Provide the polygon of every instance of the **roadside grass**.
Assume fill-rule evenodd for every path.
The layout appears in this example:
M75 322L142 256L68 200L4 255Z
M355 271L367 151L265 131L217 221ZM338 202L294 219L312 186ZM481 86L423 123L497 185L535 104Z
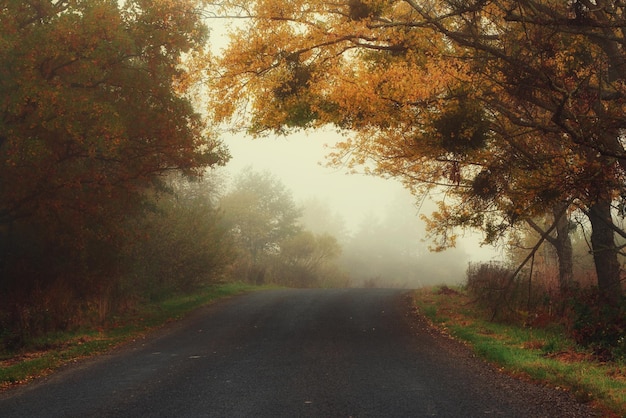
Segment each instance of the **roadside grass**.
M461 289L451 289L443 286L416 290L414 294L414 302L420 313L427 317L435 327L454 338L463 341L481 357L495 365L502 372L548 385L573 393L577 400L584 403L590 402L609 416L626 417L626 362L602 362L595 360L591 354L580 348L571 340L567 338L562 328L556 325L548 326L544 328L536 328L490 322L487 317L470 299Z
M240 283L229 283L221 285L209 286L193 294L179 295L154 303L141 306L133 312L113 318L105 325L96 329L91 328L50 334L32 340L18 352L0 351L0 390L14 385L27 382L35 378L45 376L65 364L83 358L104 352L122 344L134 340L171 321L182 318L195 309L222 298L262 288Z

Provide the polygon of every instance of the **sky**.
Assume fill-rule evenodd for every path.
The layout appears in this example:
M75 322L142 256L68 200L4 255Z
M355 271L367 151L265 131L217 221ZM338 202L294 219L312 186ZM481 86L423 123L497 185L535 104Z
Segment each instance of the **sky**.
M360 223L363 217L371 212L377 213L386 208L386 204L398 193L407 194L406 190L396 181L358 174L348 175L346 169L325 167L325 156L331 150L325 147L330 146L340 138L335 134L327 132L311 132L307 134L296 134L286 137L280 136L255 139L242 135L223 137L233 157L228 166L230 172L236 172L250 165L257 171L268 170L278 177L293 194L296 201L301 201L312 198L328 201L344 218L348 227L352 229Z

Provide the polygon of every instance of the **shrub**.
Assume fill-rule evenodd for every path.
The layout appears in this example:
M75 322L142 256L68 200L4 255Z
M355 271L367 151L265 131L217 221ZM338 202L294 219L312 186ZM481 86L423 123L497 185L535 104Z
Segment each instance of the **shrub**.
M518 287L516 279L512 277L512 272L510 268L498 263L492 262L488 263L470 264L467 270L467 289L469 293L479 305L489 310L492 320L505 315L504 308L511 308L510 302L513 300Z
M569 330L571 335L579 345L592 349L596 355L605 360L626 358L626 302L626 298L622 298L621 304L617 306L612 306L604 302L597 288L589 288L577 292L571 299L569 315L570 319Z

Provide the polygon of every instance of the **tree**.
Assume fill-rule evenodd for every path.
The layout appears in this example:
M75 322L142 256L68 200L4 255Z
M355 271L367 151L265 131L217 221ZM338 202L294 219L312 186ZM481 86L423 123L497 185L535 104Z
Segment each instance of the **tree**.
M120 249L125 237L124 220L141 212L146 191L160 182L165 174L176 170L190 176L200 176L207 167L224 162L228 156L209 129L208 121L195 110L186 94L190 75L196 69L185 62L205 48L208 32L198 12L200 1L136 0L1 0L0 5L0 221L0 306L11 312L2 318L41 329L57 327L44 321L54 317L60 327L67 326L70 316L79 319L92 300L114 284L121 273ZM56 300L63 308L56 311L48 309Z
M559 268L559 289L561 296L566 296L570 294L573 286L574 274L574 255L572 241L570 233L572 228L570 219L565 212L566 208L562 207L561 208L555 207L553 211L553 221L556 225L555 230L556 234L554 236L550 234L545 234L545 230L534 222L531 218L527 220L527 224L547 240L555 249Z
M333 211L327 202L318 198L309 198L301 202L302 214L300 221L305 229L319 235L330 235L336 237L339 242L343 243L346 239L348 232L343 217L339 214Z
M449 2L443 8L451 18L442 18L441 12L413 3L415 9L428 25L476 53L487 56L490 62L486 68L499 87L484 95L484 102L497 110L499 115L517 127L529 129L542 139L541 143L552 147L556 146L573 157L574 164L565 164L567 176L559 176L560 185L572 184L567 181L575 178L574 189L559 193L566 201L572 201L587 214L592 225L592 243L599 286L606 300L614 304L621 294L620 269L614 232L624 233L616 228L612 219L611 204L622 192L621 186L625 161L621 132L623 125L623 63L625 57L619 46L623 40L623 7L607 2L575 1L571 3L557 3L546 1L525 1L508 4L487 5L477 3L472 7L461 7ZM490 28L496 28L498 40L486 40ZM459 22L464 22L464 29L459 31Z
M248 280L262 284L265 279L267 257L280 252L282 241L297 234L301 230L298 221L301 212L296 206L290 193L280 181L268 172L259 173L248 167L236 177L232 190L221 199L220 206L238 247L240 251L244 266L244 273Z
M125 286L133 288L140 296L157 297L179 291L192 291L201 286L218 282L224 278L225 270L235 259L235 248L223 215L217 208L218 197L215 173L209 173L200 181L196 179L187 179L178 174L169 176L167 183L167 191L153 192L148 200L154 207L146 213L128 220L125 224L131 232L125 244L123 253L125 264L124 273L127 277Z
M585 212L593 226L592 241L599 287L608 303L616 304L622 292L614 233L624 234L612 221L611 204L621 196L626 155L622 143L624 89L623 6L606 2L531 0L517 2L397 1L376 0L338 3L294 1L282 8L271 2L220 1L223 12L249 18L220 62L220 76L212 87L222 103L214 103L214 118L226 120L241 108L250 113L248 128L258 134L333 124L354 133L334 153L336 163L365 164L372 161L374 173L401 178L419 195L439 185L448 188L449 205L443 202L431 225L445 239L451 226L482 227L488 240L499 238L511 225L557 210L559 216L541 238L545 239L571 207Z
M226 156L218 141L208 134L206 123L193 108L191 103L177 87L189 72L181 64L181 57L196 48L201 49L207 40L207 29L196 12L197 2L191 0L178 2L142 0L120 2L105 0L54 1L36 0L26 2L6 0L1 9L0 91L3 97L0 110L0 225L4 230L17 221L38 222L43 229L58 226L55 231L74 238L89 222L114 224L116 215L124 215L124 205L162 174L175 169L191 174L200 174L205 167L224 161Z
M341 248L334 236L327 234L317 235L309 231L303 231L282 241L279 255L275 259L272 273L275 277L275 281L280 284L304 288L317 287L324 285L343 285L347 284L347 279L334 264L341 252Z

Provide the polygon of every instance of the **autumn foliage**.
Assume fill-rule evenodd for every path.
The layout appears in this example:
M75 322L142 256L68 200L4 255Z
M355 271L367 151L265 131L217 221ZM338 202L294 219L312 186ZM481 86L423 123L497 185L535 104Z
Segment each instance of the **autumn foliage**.
M331 157L331 164L364 169L375 174L399 178L418 196L445 190L439 208L428 220L430 229L439 239L436 250L453 245L456 228L481 228L488 243L506 238L511 229L548 213L554 218L540 236L564 249L560 256L568 258L566 220L574 211L588 217L598 285L604 302L618 305L623 291L616 235L626 236L613 219L622 197L626 152L623 146L625 57L623 49L626 9L612 2L531 0L496 2L474 1L347 0L342 2L308 1L221 1L214 8L219 15L237 17L242 23L232 31L230 45L211 74L211 111L216 121L231 121L258 135L333 125L346 135ZM562 263L563 290L570 286L569 262Z
M62 327L121 298L118 280L124 272L121 249L130 238L136 236L127 220L143 214L148 190L162 183L165 174L176 170L190 176L199 176L207 167L225 161L227 155L193 106L184 89L192 68L184 65L183 58L203 50L209 32L196 11L199 5L196 1L134 0L120 2L103 0L52 1L44 0L21 1L7 0L0 2L0 310L0 336L17 328L23 334Z
M258 135L333 126L346 136L330 156L330 164L399 179L418 197L440 195L438 210L427 219L429 231L436 236L435 251L454 245L458 227L483 230L486 243L499 242L521 225L530 225L540 236L523 261L528 262L544 241L554 246L559 257L560 292L566 295L572 284L569 220L573 213L586 219L599 296L594 303L618 308L623 298L622 259L616 236L626 237L617 220L624 216L626 57L626 6L606 0L530 0L502 2L441 0L242 1L158 0L5 0L0 2L0 304L0 324L19 323L21 330L46 328L50 318L78 318L83 311L103 311L124 286L113 279L150 271L156 264L128 267L126 255L150 256L129 244L144 231L168 236L168 240L150 242L154 253L164 254L191 241L162 225L145 225L147 210L179 213L189 222L198 217L157 199L166 173L175 172L194 177L229 158L207 122L193 105L192 94L207 93L202 110L213 122ZM220 57L209 57L207 20L236 18L228 46ZM184 221L179 230L205 231L217 240L225 238L221 215L211 203L186 197L185 202L207 208L202 229ZM271 235L237 236L254 264L277 247ZM332 242L291 231L283 236L293 250L332 250ZM158 270L175 275L191 286L198 276L160 263ZM304 268L310 260L299 254L286 262ZM230 196L235 210L252 195ZM217 249L202 239L193 240L207 250ZM243 232L232 218L228 230ZM32 316L31 301L37 305L39 316ZM175 258L183 265L193 265L183 256ZM84 301L88 308L77 308L76 300ZM511 280L524 269L513 270ZM537 217L551 220L539 225Z

